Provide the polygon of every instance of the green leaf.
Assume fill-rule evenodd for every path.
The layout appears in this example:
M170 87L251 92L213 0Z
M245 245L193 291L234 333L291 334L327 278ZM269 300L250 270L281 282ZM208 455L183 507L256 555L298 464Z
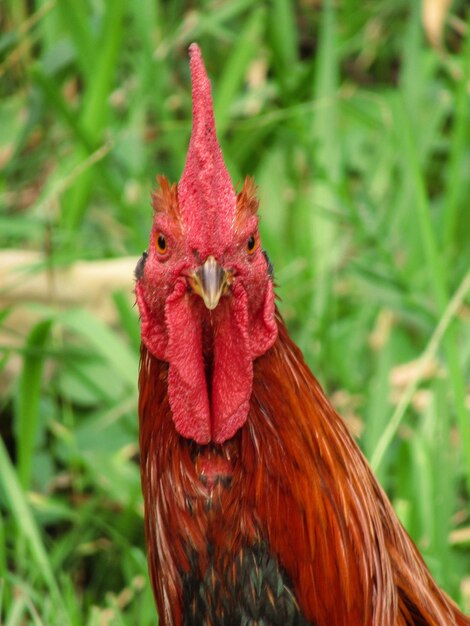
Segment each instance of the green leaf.
M84 309L73 309L61 315L60 320L69 328L73 330L88 341L100 356L105 359L109 366L118 378L119 382L132 389L136 389L138 362L137 354L132 351L121 338L99 319ZM123 389L118 385L112 392L119 395L123 394Z
M39 406L41 393L42 376L45 358L45 349L48 342L52 323L52 319L46 319L35 325L27 338L23 359L23 363L18 392L18 414L17 437L18 471L21 484L24 489L28 488L31 477L32 458L36 440L40 410Z

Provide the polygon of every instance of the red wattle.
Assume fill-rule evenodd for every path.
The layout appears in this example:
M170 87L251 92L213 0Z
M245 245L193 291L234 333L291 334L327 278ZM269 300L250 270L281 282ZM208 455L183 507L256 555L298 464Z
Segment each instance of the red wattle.
M212 381L211 416L212 440L220 444L234 436L238 429L243 426L247 419L252 388L253 368L248 335L248 314L246 292L242 289L237 289L238 293L230 299L230 303L218 327L214 347L214 367Z
M165 309L166 325L168 329L169 338L165 359L169 362L168 381L168 394L174 422L177 431L186 438L194 440L197 444L208 444L211 439L210 411L202 350L202 330L200 320L186 293L186 282L181 279L177 284L174 291L167 301Z

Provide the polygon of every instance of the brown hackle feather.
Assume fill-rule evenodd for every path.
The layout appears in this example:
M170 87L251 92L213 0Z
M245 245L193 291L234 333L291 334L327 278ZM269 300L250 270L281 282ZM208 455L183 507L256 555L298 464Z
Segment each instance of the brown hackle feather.
M436 585L416 548L399 522L389 502L343 422L332 407L289 336L282 320L278 314L279 337L272 349L255 361L252 398L248 421L235 437L218 449L233 467L230 488L203 485L193 460L198 448L176 433L171 417L167 393L167 366L142 347L139 386L141 466L150 575L163 626L180 626L182 622L182 574L190 569L188 545L196 556L202 574L209 561L207 545L214 546L215 576L231 570L234 557L246 546L265 540L289 576L295 597L305 618L319 626L470 626L470 621Z
M251 216L256 215L259 205L259 200L256 195L257 187L254 178L246 175L241 191L237 193L236 216L236 225L243 224Z
M166 177L162 175L157 175L157 181L158 185L152 193L152 206L155 213L164 213L178 221L180 221L180 212L178 198L177 184L171 184Z

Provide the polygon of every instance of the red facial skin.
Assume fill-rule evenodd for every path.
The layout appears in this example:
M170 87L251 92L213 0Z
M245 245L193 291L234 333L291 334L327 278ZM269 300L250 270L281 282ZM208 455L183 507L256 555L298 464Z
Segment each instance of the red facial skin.
M252 386L253 360L271 347L277 337L277 327L274 318L274 296L271 276L260 244L257 217L247 209L248 195L255 191L249 180L238 198L231 228L201 252L199 232L195 236L182 219L175 188L163 183L162 193L156 195L156 212L144 271L136 286L137 301L140 309L142 339L152 354L169 363L169 395L173 419L178 433L201 444L221 443L231 438L247 419ZM200 296L192 292L188 279L191 273L199 267L209 255L214 256L220 266L231 273L231 285L213 311L208 310ZM158 236L165 237L166 249L162 253L158 248ZM253 235L256 243L253 251L248 250L248 241ZM252 207L257 205L250 196Z

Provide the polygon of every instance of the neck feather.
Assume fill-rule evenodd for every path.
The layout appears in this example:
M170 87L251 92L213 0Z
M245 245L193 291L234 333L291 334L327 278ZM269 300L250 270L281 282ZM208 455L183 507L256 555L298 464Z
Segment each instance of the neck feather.
M204 503L209 493L195 470L194 447L176 433L171 416L167 391L167 365L153 357L143 345L139 384L140 392L139 409L142 483L146 510L146 528L150 573L163 625L178 625L181 621L181 573L189 567L188 542L199 556L203 567L208 535L214 543L221 534L221 551L231 544L233 550L245 541L265 540L289 575L301 608L307 619L332 626L354 623L375 626L394 626L417 606L430 625L453 624L455 607L434 583L418 552L397 519L388 500L372 474L362 454L306 364L300 351L289 337L279 313L277 319L279 334L274 346L254 363L253 388L248 420L234 438L220 446L234 462L231 488L220 494L222 511L236 511L235 515L210 516Z

